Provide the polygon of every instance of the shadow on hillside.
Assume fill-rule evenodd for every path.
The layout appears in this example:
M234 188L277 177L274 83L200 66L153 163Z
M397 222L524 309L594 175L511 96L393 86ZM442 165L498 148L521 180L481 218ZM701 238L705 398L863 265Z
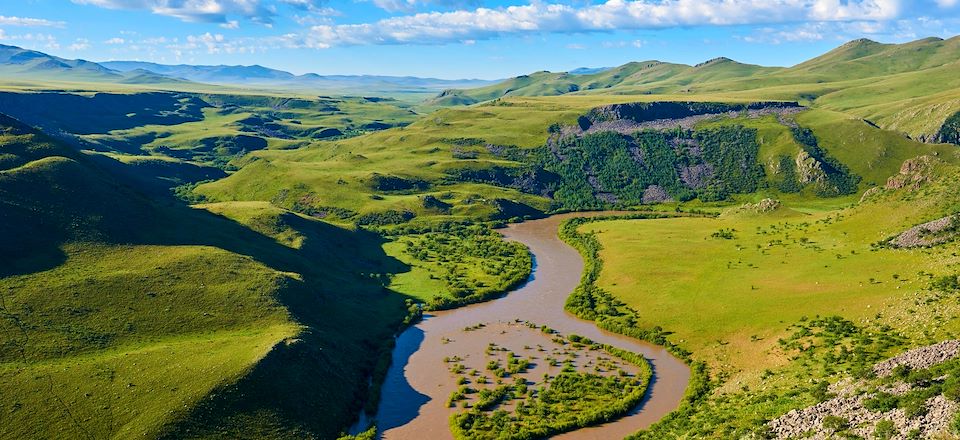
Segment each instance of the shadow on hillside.
M225 217L167 200L162 208L165 218L143 240L146 244L211 246L251 257L273 269L300 274L303 281L290 281L277 298L306 329L294 339L281 342L240 381L217 390L184 419L168 427L165 438L223 435L223 426L250 427L250 417L257 418L256 426L269 426L305 437L332 438L360 412L366 399L369 377L374 373L378 356L389 356L392 338L405 312L404 296L386 289L390 274L410 271L409 267L384 253L382 236L363 230L349 230L289 213L280 214L276 223L297 231L305 237L300 249L290 248L269 237ZM244 438L244 433L239 431L231 434Z
M369 380L382 356L389 355L395 333L406 313L405 296L386 289L390 274L408 271L409 267L384 253L382 236L366 231L346 229L286 212L267 225L294 229L305 238L300 248L288 247L269 236L222 216L190 207L137 178L131 173L119 172L126 166L109 158L53 157L14 174L0 176L0 225L11 232L0 235L0 276L32 273L56 267L66 261L61 246L74 241L128 245L209 246L250 257L275 270L298 274L286 280L275 297L304 329L294 338L280 342L247 374L234 384L226 384L164 429L166 437L223 436L224 426L236 427L233 438L270 437L264 433L244 432L251 427L285 433L286 437L335 438L342 428L349 425L368 397Z
M25 123L42 128L48 133L95 134L150 125L172 125L203 120L202 109L211 106L197 96L179 93L159 92L128 94L97 93L92 96L55 92L21 93L6 92L0 94L0 112L5 113Z

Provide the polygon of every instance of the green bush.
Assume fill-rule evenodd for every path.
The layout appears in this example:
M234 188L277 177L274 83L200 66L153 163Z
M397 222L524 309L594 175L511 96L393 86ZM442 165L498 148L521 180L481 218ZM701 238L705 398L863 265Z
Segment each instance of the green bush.
M824 417L823 426L825 429L837 432L843 431L849 428L850 426L848 419L838 416L831 415Z
M892 421L888 420L881 420L876 424L873 434L873 438L877 440L889 440L898 435L898 431L895 425Z

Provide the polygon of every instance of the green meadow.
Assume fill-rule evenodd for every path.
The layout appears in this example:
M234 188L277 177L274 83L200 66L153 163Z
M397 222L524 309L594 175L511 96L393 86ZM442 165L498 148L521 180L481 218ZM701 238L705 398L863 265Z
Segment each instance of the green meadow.
M596 285L635 310L636 329L662 328L670 342L690 352L692 360L706 363L711 391L696 407L656 425L640 438L660 438L673 435L714 438L763 432L764 421L823 400L817 384L834 382L904 348L955 337L960 329L955 296L933 281L957 276L960 264L955 243L932 248L894 249L882 243L914 225L955 212L958 201L951 188L957 175L956 166L940 164L931 183L920 189L888 189L841 208L782 206L770 212L758 213L755 208L732 207L716 218L681 218L590 222L580 227L581 232L593 233L603 247L598 256L603 266ZM851 335L831 335L827 319L848 322L856 331ZM840 347L854 358L836 357ZM807 346L796 352L794 341Z

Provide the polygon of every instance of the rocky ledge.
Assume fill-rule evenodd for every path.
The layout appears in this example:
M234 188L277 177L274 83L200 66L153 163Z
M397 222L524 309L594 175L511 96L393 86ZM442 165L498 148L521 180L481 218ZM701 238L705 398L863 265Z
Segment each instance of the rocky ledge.
M951 424L960 408L960 404L940 394L925 401L925 412L911 418L903 409L897 408L887 412L872 411L865 406L866 401L876 396L876 393L865 393L866 382L847 379L829 387L835 397L810 407L792 411L768 423L773 439L790 439L799 438L819 440L837 438L836 421L841 419L848 427L847 432L863 438L874 438L877 425L882 420L892 421L894 429L892 439L907 439L917 435L921 438L936 438L947 435ZM912 350L877 364L872 368L878 377L889 377L898 366L905 366L915 370L926 369L954 358L960 355L960 341L952 340ZM902 395L912 390L911 385L901 382L890 385L881 386L878 391L895 395Z

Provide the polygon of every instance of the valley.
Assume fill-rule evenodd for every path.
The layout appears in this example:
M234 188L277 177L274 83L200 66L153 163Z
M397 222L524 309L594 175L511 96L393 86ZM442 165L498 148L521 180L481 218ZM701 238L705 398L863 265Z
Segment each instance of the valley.
M914 365L895 356L952 346L960 333L957 229L960 146L958 141L960 37L885 44L859 39L792 67L762 67L720 58L693 65L648 61L582 73L539 72L498 82L420 78L296 75L265 68L71 60L11 46L0 46L0 394L0 438L532 439L683 438L951 438L960 434L955 353Z

